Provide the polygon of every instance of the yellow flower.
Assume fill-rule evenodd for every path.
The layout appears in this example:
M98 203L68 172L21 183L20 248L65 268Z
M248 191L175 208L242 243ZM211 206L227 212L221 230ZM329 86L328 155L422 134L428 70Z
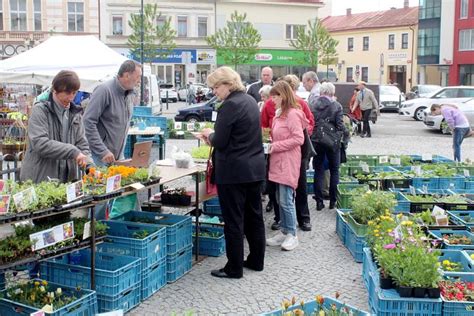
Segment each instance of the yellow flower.
M45 286L49 283L45 280L43 280L42 283L43 286Z
M392 229L387 229L387 233L391 233L392 231Z
M380 234L375 234L375 237L380 237Z
M284 310L288 309L291 305L290 301L289 301L285 299L282 305Z
M296 297L293 296L292 299L291 303L293 306L296 302Z
M450 265L450 261L448 260L443 260L442 264L446 266L449 266Z
M378 229L377 229L376 229L373 231L375 234L380 232L379 231Z
M36 281L34 283L35 288L36 286L37 288L40 284L40 282Z
M375 223L371 220L369 220L368 223L369 226L371 226Z
M404 214L400 213L396 215L398 219L399 217L399 219L402 218L403 215Z
M325 312L322 310L319 311L319 316L325 316Z

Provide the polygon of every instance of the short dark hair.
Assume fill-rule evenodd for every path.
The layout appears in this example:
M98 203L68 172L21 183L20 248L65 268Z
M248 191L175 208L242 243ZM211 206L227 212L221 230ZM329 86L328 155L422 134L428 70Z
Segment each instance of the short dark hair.
M52 82L52 88L56 93L65 92L69 93L78 91L80 87L80 81L78 76L74 71L66 70L62 70L55 76Z
M138 62L131 60L126 60L126 61L122 63L120 67L118 72L118 76L121 77L126 73L133 73L137 67L140 67L141 69L141 64L138 63Z
M433 112L438 109L441 108L441 104L432 104L430 110L430 112Z

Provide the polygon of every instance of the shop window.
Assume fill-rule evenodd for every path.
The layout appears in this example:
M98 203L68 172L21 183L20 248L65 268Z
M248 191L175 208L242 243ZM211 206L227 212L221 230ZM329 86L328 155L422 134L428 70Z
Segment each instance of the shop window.
M208 32L208 18L206 17L198 17L198 37L206 37Z
M11 27L11 31L27 31L27 19L26 4L26 0L10 0L10 11Z
M408 49L408 33L403 33L402 35L402 39L401 48L404 49Z
M354 82L353 73L353 68L351 67L347 67L346 70L346 82Z
M395 45L395 35L393 34L389 34L388 39L388 48L389 50L393 50Z
M178 37L187 37L188 35L188 26L187 24L188 20L186 16L178 16L177 21L178 19Z
M368 36L364 36L363 39L363 49L364 51L368 51L369 49L369 38Z
M123 35L123 17L121 16L114 16L112 17L113 35Z
M80 2L68 2L68 31L71 32L83 32L84 30L84 4Z
M41 0L34 0L33 4L34 6L34 30L36 31L40 31L42 30L41 11Z
M368 79L368 73L369 75L368 68L369 67L361 67L361 80L366 82L370 81Z
M354 39L353 37L349 37L348 40L347 44L348 46L348 51L353 51L354 47Z

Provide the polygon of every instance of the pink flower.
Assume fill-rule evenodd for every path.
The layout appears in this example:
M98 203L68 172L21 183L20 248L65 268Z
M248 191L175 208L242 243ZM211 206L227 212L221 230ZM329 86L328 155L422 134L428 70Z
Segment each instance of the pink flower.
M384 245L384 249L392 249L396 248L396 245L394 244L386 244L388 245Z

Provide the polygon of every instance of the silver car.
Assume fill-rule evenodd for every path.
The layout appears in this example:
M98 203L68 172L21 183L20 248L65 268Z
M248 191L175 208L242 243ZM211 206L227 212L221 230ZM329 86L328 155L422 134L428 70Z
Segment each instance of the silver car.
M424 110L424 119L423 121L426 127L438 130L445 134L447 134L451 132L449 128L442 115L438 115L434 116L430 114L430 109L428 108ZM450 104L456 105L466 116L469 122L471 127L474 128L474 97L468 100L463 102L450 102Z

